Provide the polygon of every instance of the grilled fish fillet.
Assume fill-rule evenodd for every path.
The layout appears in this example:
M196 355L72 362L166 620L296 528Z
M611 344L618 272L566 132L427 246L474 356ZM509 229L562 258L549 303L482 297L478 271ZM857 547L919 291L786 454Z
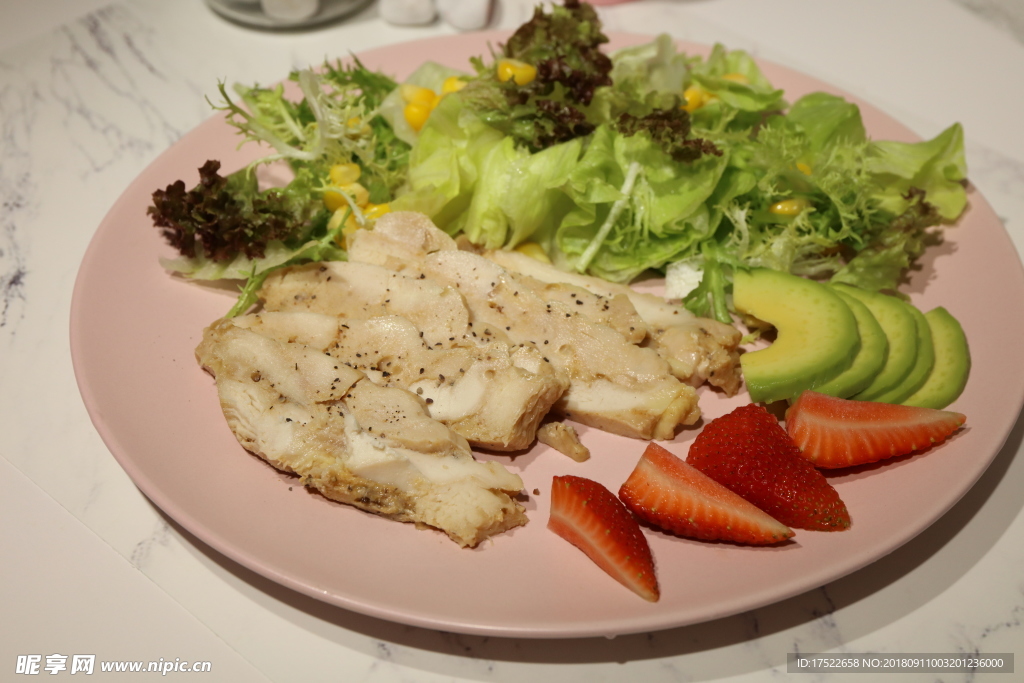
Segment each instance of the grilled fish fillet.
M527 283L543 283L533 288L560 286L586 290L596 297L596 303L589 301L586 308L603 307L603 303L618 297L627 297L646 330L647 339L640 339L664 357L676 378L698 387L705 382L720 388L730 396L739 390L742 381L739 363L739 342L742 334L733 327L714 320L695 316L685 309L668 303L659 297L636 291L627 286L608 282L594 277L564 271L518 252L495 250L484 253L486 257L510 271L530 279L522 279ZM586 298L581 294L576 294L579 299Z
M629 298L623 294L605 296L597 294L577 285L552 281L542 281L514 270L503 264L498 263L515 275L517 280L527 286L546 302L558 302L594 321L607 325L621 334L631 344L641 344L648 335L648 328L646 323L639 315Z
M514 343L529 345L539 350L570 382L569 387L555 407L559 412L581 423L610 432L642 439L671 439L679 425L694 423L700 416L695 390L672 376L667 362L653 350L634 345L612 327L580 314L576 306L556 300L546 301L502 266L474 253L458 250L453 240L418 213L394 212L379 218L373 231L358 231L350 241L349 256L353 262L371 263L415 277L423 277L454 288L463 296L476 329L506 337Z
M350 318L364 319L387 315L395 315L409 319L424 333L423 338L430 346L445 347L462 344L469 326L469 313L460 295L452 289L433 282L412 279L390 270L369 264L349 262L324 262L283 269L270 274L258 293L264 309L272 311L303 310Z
M393 519L438 528L461 546L475 546L486 538L527 522L524 510L512 497L522 489L522 480L497 463L475 461L466 440L429 416L419 398L405 390L377 386L361 372L307 345L277 340L240 327L229 320L219 320L206 329L196 352L197 361L215 377L220 403L228 424L241 445L279 469L299 475L303 483L332 499Z
M524 449L532 444L541 420L563 393L567 384L535 349L496 341L444 348L430 347L412 322L400 316L383 316L366 319L344 318L301 310L273 312L266 311L233 319L234 324L273 339L298 342L327 354L349 367L361 371L379 386L403 388L416 394L423 400L430 415L467 439L472 446L503 451ZM318 302L332 298L330 275L320 274L324 278ZM346 264L331 264L343 271Z

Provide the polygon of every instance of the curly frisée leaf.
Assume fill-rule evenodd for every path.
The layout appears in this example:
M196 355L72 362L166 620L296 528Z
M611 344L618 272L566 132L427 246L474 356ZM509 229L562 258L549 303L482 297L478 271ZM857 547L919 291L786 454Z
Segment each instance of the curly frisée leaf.
M729 277L733 267L755 266L838 281L873 290L895 290L907 270L923 252L926 241L938 235L927 230L957 217L965 206L963 144L961 127L955 124L935 138L917 143L869 141L857 106L827 93L813 93L794 102L787 114L770 117L750 140L731 142L729 165L712 200L724 215L719 227L698 253L684 253L681 258L695 258L698 268L710 253L717 263L704 265L705 282L689 294L685 302L692 311L720 310L710 302L728 301ZM729 316L716 314L725 323Z
M274 151L234 174L220 176L220 161L210 160L200 170L200 183L189 190L181 180L154 192L149 214L179 257L160 260L165 269L195 280L245 279L240 297L228 316L246 311L255 301L255 294L267 274L281 267L311 261L344 259L342 231L352 213L360 226L367 226L367 219L343 189L332 186L331 171L336 164L357 165L359 182L374 205L389 202L407 178L410 144L398 138L388 122L377 111L396 84L389 76L369 70L354 56L348 63L324 64L321 69L296 71L290 76L303 96L296 101L288 100L283 84L270 88L235 86L241 102L232 101L223 82L218 85L224 103L216 108L227 112L227 122L237 128L243 139L269 145ZM284 159L295 176L285 187L259 190L253 167ZM349 200L351 208L345 215L327 209L322 197L329 188Z
M247 140L265 143L273 148L275 152L256 161L257 165L285 158L294 168L314 165L325 171L332 164L356 161L363 170L363 184L369 188L376 201L387 201L404 181L410 145L396 136L391 125L377 113L385 98L396 86L395 81L382 74L368 70L355 58L348 66L325 64L322 70L305 69L291 73L290 79L298 84L302 97L297 103L288 100L281 85L270 88L234 86L245 108L231 99L224 84L218 86L224 103L216 108L227 112L227 119Z

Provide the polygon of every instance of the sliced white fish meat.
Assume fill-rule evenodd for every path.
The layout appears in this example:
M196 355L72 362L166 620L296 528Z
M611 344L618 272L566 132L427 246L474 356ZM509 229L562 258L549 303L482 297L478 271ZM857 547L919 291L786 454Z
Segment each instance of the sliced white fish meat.
M444 348L430 346L412 322L401 316L382 316L368 319L346 318L300 310L256 313L232 319L234 324L277 340L298 342L327 354L345 365L363 373L379 386L402 388L418 396L431 416L467 439L472 446L494 450L509 451L528 448L533 442L540 422L564 391L567 383L535 349L527 346L510 346L503 341L480 342ZM334 278L322 288L331 289Z
M266 311L304 310L344 317L364 319L387 315L396 315L410 319L424 334L424 338L430 346L444 347L463 342L469 323L469 313L460 295L451 288L432 282L411 279L391 270L370 264L338 261L309 264L275 271L269 275L258 293Z
M519 252L495 250L484 253L486 257L510 271L532 279L523 281L585 289L597 298L596 303L588 302L586 308L591 309L617 297L627 297L643 324L647 336L641 342L657 351L668 362L674 376L696 387L706 382L733 396L742 384L739 360L739 342L742 334L734 327L715 320L696 316L684 308L669 303L660 297L590 276L565 271Z
M623 294L608 296L597 294L577 285L560 282L546 282L515 271L499 263L516 276L517 280L531 289L546 302L558 302L595 321L607 325L621 334L629 343L640 344L648 337L647 324L639 315L628 297Z
M223 319L208 326L196 351L197 361L215 377L219 400L227 423L241 445L278 469L299 475L303 484L330 498L395 520L438 528L461 546L477 546L482 540L527 522L523 507L513 497L522 490L522 479L496 462L476 461L465 439L428 415L420 398L402 389L377 386L362 373L313 347L264 336Z
M693 424L700 416L695 389L674 377L667 362L653 350L632 344L614 328L579 313L578 306L555 300L547 301L501 266L477 254L458 250L453 240L418 214L395 212L379 218L373 231L357 231L350 243L349 260L379 265L414 278L423 277L454 288L461 294L471 314L471 322L478 334L493 334L535 348L571 381L568 388L555 407L561 414L580 423L618 434L644 439L671 439L680 425Z

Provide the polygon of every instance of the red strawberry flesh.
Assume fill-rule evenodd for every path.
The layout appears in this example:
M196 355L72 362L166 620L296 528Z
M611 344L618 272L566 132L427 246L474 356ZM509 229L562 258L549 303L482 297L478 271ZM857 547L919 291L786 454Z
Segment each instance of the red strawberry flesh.
M943 441L962 426L967 419L963 414L949 411L892 404L842 399L806 390L790 407L786 416L786 429L804 456L817 467L836 468L865 464L925 449Z
M640 518L658 527L683 536L705 540L722 540L759 545L778 543L793 536L793 531L754 505L702 473L658 444L652 442L647 447L633 472L620 489L619 496L630 510Z
M638 523L622 503L603 485L586 478L568 475L553 477L550 514L548 528L580 549L607 573L648 601L655 602L660 597L651 551Z
M688 453L687 462L714 480L733 491L787 526L803 529L833 531L850 527L849 513L836 491L819 471L804 457L775 417L762 406L751 403L708 423L697 436Z

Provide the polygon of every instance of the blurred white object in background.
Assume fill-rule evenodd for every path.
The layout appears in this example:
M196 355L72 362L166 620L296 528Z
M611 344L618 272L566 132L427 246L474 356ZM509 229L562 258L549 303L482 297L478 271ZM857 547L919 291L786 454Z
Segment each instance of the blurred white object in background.
M443 20L457 29L470 31L482 29L489 23L493 5L493 0L437 0L437 8Z
M319 10L319 0L261 0L260 4L264 13L272 19L287 21L298 21L313 17Z
M206 0L206 4L219 15L229 20L243 25L264 29L282 29L289 30L315 27L335 21L360 10L370 4L371 0Z
M399 25L421 25L433 22L437 15L437 11L433 0L380 0L379 6L381 17L389 23Z

